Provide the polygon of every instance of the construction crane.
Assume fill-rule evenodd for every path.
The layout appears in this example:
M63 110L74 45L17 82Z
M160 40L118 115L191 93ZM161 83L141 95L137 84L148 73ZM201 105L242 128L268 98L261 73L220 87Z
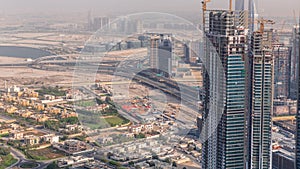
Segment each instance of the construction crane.
M232 11L233 6L232 2L233 4L233 0L230 0L229 3L229 11Z
M207 3L211 2L211 0L203 0L202 3L203 19L203 26L204 28L205 20L205 12L207 9Z
M271 24L272 25L276 23L272 20L268 20L261 18L262 19L258 19L256 20L259 25L260 25L259 32L263 34L264 32L265 24Z

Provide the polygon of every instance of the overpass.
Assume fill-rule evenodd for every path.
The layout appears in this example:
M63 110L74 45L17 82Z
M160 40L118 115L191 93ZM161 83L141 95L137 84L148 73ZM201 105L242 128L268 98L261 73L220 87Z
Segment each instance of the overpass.
M290 116L286 116L272 117L272 121L274 122L281 121L295 121L296 120L296 116L294 115Z

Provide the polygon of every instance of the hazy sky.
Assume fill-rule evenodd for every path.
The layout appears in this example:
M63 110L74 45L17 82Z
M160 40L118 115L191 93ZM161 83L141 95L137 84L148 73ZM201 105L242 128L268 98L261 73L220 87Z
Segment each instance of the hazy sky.
M189 11L196 12L201 10L201 0L0 0L1 5L0 6L0 11L10 14L14 14L26 12L26 13L55 12L61 11L62 12L85 12L91 10L95 13L104 14L118 12L130 12L153 11L157 11L164 12L175 11L184 12ZM271 16L293 16L293 10L295 10L298 16L300 8L300 0L258 0L259 12L264 15ZM209 7L214 8L228 8L228 4L229 0L212 0L212 3L210 3Z

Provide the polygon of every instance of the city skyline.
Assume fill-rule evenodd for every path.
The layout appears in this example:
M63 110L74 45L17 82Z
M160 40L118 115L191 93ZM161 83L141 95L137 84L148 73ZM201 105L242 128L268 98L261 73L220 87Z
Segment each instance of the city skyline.
M13 168L56 169L70 167L75 169L90 168L125 169L154 169L158 168L171 169L300 169L300 22L299 1L293 0L223 0L186 1L178 0L153 1L139 0L92 0L86 1L32 0L17 2L0 0L0 88L0 168Z
M151 2L144 0L125 0L121 1L115 0L108 1L100 0L91 0L87 1L81 0L71 1L67 0L63 1L55 0L45 0L41 1L35 0L30 0L25 2L20 2L16 0L11 1L1 0L1 4L0 11L8 14L27 13L33 13L70 12L79 12L87 11L91 10L98 15L110 15L118 11L118 13L122 13L151 12L170 12L172 13L176 11L179 12L200 12L201 4L201 0L197 1L193 0L185 1L184 5L185 7L182 6L182 1L178 0L167 0L162 3L158 0L151 1ZM289 0L285 1L277 0L267 0L259 1L255 0L256 6L258 9L258 14L262 16L294 16L293 10L296 14L298 17L300 10L300 2L296 0ZM213 9L229 9L228 0L220 1L213 0L208 6ZM245 2L246 6L249 3Z

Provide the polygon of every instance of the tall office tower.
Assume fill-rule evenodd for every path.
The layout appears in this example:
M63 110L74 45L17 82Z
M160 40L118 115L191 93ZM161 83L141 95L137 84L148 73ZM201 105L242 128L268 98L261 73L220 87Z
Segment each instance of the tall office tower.
M99 29L108 28L110 25L110 18L106 17L98 17L94 18L93 26L93 30L95 31Z
M300 168L300 69L298 65L297 75L298 81L298 94L297 107L296 124L296 130L297 128L296 135L296 167L297 169ZM295 36L296 40L296 45L294 47L299 49L297 50L296 51L296 57L298 58L297 62L299 65L300 61L300 27L298 27L297 35ZM299 23L300 25L300 20Z
M299 32L299 26L294 26L293 31L292 37L291 40L292 47L291 60L291 73L290 78L291 76L290 83L290 95L289 93L290 98L296 100L297 98L297 93L298 87L297 82L298 78L297 74L299 58L299 47L298 49L299 44L298 37L297 39Z
M151 34L150 37L150 44L148 50L149 60L150 64L150 68L153 69L157 69L158 67L158 48L161 38L162 38L161 35L155 34Z
M191 58L191 53L190 42L188 42L184 44L184 62L188 64L189 62L190 64Z
M250 51L251 69L252 82L251 103L251 114L249 130L250 136L250 161L249 168L254 169L271 169L271 125L272 127L271 117L273 109L273 67L272 44L272 34L273 30L263 31L264 32L259 31L253 32L251 39Z
M153 33L155 34L150 34L150 45L148 49L149 60L151 68L156 70L157 73L160 73L167 77L168 77L173 74L172 73L172 64L173 48L172 44L171 35L163 34L157 34Z
M248 29L247 21L248 19L247 12L243 11L238 12L223 10L208 10L205 14L205 35L207 39L205 50L205 59L204 57L205 69L204 82L205 94L204 98L203 127L202 131L207 139L203 144L202 153L202 169L241 169L246 168L246 152L247 148L246 141L247 137L246 122L246 117L247 113L246 106L247 102L246 95L246 84L245 61L247 53L247 35ZM220 121L214 116L221 113ZM220 60L221 65L218 66L218 60ZM223 108L223 112L218 112Z
M290 64L291 48L283 45L284 44L275 44L277 45L273 45L274 65L274 81L275 87L274 94L274 98L278 98L282 97L287 98L289 97L290 89Z
M158 67L159 73L163 74L166 77L168 77L172 75L172 43L170 38L169 37L161 40L159 45L158 48Z

